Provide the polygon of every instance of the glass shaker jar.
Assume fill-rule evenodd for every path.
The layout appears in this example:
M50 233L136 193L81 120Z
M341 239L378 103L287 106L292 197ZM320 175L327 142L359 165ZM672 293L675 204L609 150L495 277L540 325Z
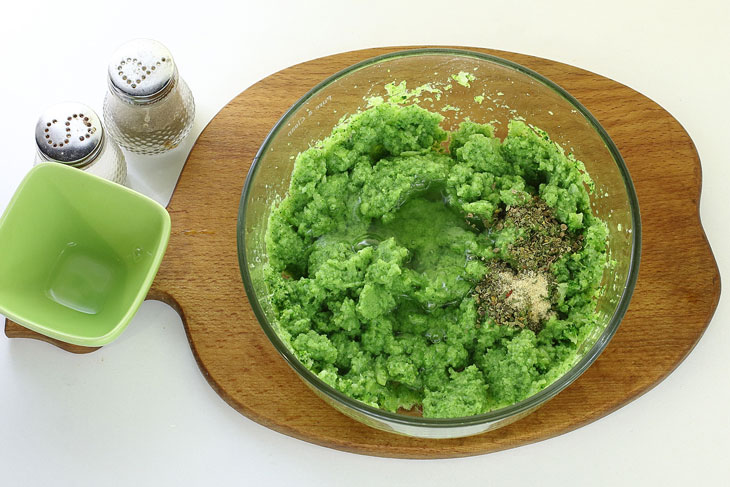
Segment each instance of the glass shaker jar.
M195 111L194 100L188 86L180 76L170 51L159 42L148 39L137 39L122 45L112 56L108 69L108 91L105 98L103 115L107 129L120 146L132 152L146 155L159 154L177 147L191 129Z
M127 185L127 167L123 153L113 140L105 134L104 128L98 115L89 107L80 103L61 103L49 107L39 118L36 125L35 134L37 149L35 163L46 162L55 162L75 167L122 185Z

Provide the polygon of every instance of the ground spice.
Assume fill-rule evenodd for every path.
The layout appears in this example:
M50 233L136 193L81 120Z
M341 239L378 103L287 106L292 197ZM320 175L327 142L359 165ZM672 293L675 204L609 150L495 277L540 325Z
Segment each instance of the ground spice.
M500 325L507 325L538 330L542 322L551 315L550 288L550 278L544 272L526 271L517 273L505 263L497 261L491 261L486 276L475 288L475 294L478 305L478 313L483 318L487 315Z
M496 230L501 230L506 226L514 226L519 235L515 242L507 246L505 260L487 260L488 269L484 278L476 286L474 292L480 318L489 317L499 325L526 327L537 332L552 313L551 292L554 287L550 266L566 254L578 251L582 246L583 235L576 237L567 232L567 226L556 219L553 210L539 197L535 196L524 205L507 207L504 211L497 210L494 226ZM500 254L502 249L495 247L494 254Z

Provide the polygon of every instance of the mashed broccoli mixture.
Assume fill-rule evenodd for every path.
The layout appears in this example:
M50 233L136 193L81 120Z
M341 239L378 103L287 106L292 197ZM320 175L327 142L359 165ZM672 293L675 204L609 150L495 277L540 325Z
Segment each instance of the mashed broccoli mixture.
M495 137L493 126L465 121L451 134L440 127L443 116L418 107L383 103L353 116L335 128L331 135L297 156L289 193L272 212L265 241L269 260L265 272L279 335L300 361L326 383L361 402L391 411L417 409L426 417L457 417L479 414L520 401L546 387L574 364L578 344L599 324L594 301L606 262L606 225L591 214L588 190L593 186L581 163L568 156L542 132L518 121L511 122L505 140ZM554 243L554 253L531 255ZM541 269L532 269L524 262L540 262Z

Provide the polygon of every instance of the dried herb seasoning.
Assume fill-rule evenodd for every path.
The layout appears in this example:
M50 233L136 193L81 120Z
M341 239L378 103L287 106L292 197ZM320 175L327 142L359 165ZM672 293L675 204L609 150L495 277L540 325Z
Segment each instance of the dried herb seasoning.
M504 249L495 246L494 252L505 260L487 260L487 274L475 287L474 295L478 305L478 314L483 319L488 316L497 324L539 330L543 322L552 314L550 298L555 290L550 266L567 254L578 251L582 247L583 235L571 235L566 225L557 220L553 211L540 197L534 196L523 205L506 207L504 211L497 209L492 227L499 232L509 226L515 229L517 238Z

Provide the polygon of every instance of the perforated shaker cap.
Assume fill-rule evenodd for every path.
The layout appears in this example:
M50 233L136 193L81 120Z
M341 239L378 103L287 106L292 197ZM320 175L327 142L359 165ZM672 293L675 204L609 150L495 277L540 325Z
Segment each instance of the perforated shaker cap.
M165 96L173 88L177 74L177 70L170 51L160 42L149 39L135 39L124 44L118 48L112 56L108 68L108 78L110 89L119 96L129 102L137 104L145 104L154 102Z
M74 166L82 166L92 161L101 151L104 134L102 123L96 113L89 107L81 103L69 102L54 105L48 108L39 118L36 125L35 136L38 152L42 159Z

